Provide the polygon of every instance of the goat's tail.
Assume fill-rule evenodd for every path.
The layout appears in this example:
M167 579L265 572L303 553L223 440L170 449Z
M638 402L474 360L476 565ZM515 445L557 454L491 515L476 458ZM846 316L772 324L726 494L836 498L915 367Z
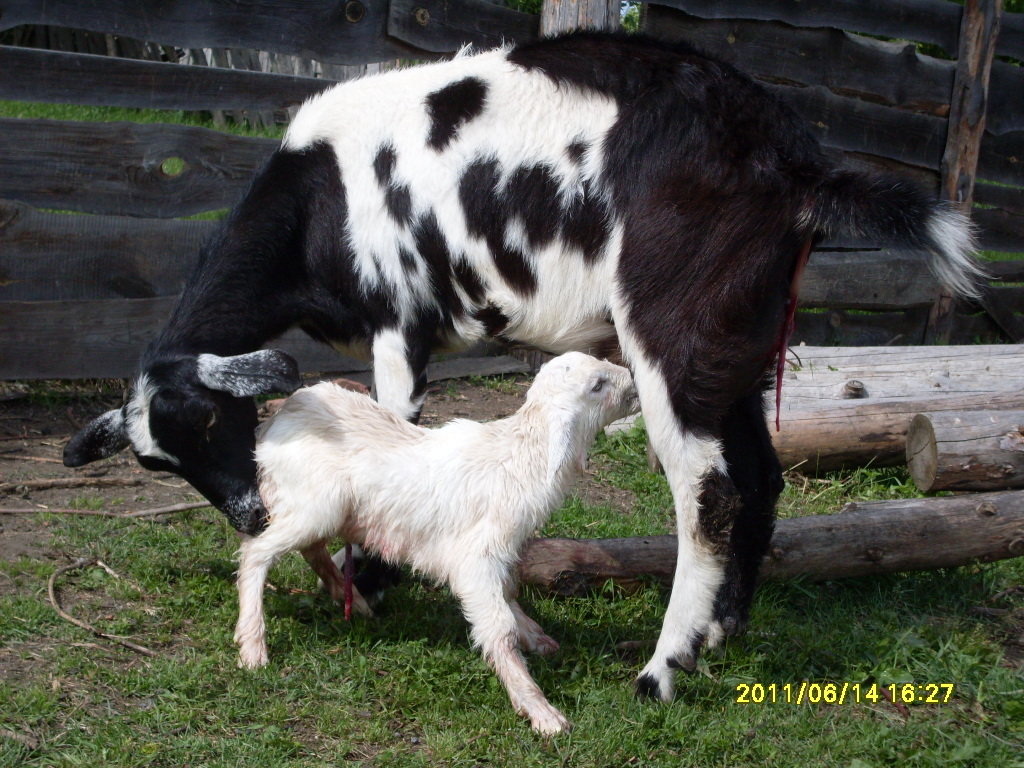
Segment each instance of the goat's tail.
M977 297L986 274L974 257L976 249L972 226L968 218L949 203L936 200L915 185L893 176L871 176L851 171L836 171L827 178L815 192L815 197L801 213L799 227L808 233L827 237L842 234L875 240L882 244L922 251L927 255L929 266L939 281L955 293L965 297Z

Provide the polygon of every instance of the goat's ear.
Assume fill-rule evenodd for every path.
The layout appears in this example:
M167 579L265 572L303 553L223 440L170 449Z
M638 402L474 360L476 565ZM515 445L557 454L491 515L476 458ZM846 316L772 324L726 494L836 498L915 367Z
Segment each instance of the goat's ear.
M575 461L579 470L585 469L587 456L585 448L580 450L579 441L577 435L581 413L575 412L559 412L558 417L551 420L548 449L548 474L549 480L553 480L560 470Z
M297 362L292 357L278 350L260 350L255 352L235 356L223 357L211 354L201 354L197 360L197 374L200 382L210 389L227 392L236 397L243 397L278 392L291 393L301 385Z
M94 419L71 438L64 448L63 457L64 466L78 467L100 459L109 457L128 446L129 442L122 409L114 409Z

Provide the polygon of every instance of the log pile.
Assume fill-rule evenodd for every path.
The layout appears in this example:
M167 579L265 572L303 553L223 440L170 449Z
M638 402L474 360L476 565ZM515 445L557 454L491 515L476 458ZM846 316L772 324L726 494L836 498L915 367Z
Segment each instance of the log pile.
M957 347L795 348L788 357L782 392L781 432L774 429L774 391L766 396L766 415L783 468L809 474L841 468L906 465L920 491L1000 491L947 497L850 504L835 514L779 520L761 574L768 580L799 576L819 580L897 571L946 567L1024 556L1024 489L1024 472L1024 345L978 345ZM594 540L540 539L531 542L521 565L521 580L561 594L579 594L613 579L626 587L652 578L668 584L675 570L676 540L673 535L635 538Z

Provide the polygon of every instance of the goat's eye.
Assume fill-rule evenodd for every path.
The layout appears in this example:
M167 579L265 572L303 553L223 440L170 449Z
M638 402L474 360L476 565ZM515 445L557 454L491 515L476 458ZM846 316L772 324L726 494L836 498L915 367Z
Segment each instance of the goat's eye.
M590 390L595 393L601 392L607 382L607 380L603 378L599 378L594 384Z

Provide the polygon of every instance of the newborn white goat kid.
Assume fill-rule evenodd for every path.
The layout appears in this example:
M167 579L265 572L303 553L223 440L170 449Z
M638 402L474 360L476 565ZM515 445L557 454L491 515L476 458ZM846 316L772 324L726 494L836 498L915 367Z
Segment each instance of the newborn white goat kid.
M434 431L413 425L364 396L325 382L294 393L262 431L256 449L261 494L269 512L267 529L242 544L238 581L240 612L235 634L243 668L267 664L262 595L269 568L285 551L302 550L336 536L450 585L471 625L472 638L505 686L516 711L529 717L534 730L555 734L570 724L548 701L530 675L519 648L544 654L559 647L516 603L516 566L525 540L560 503L600 428L636 408L636 393L627 369L574 351L551 360L539 371L522 407L510 417L490 423L456 420Z

